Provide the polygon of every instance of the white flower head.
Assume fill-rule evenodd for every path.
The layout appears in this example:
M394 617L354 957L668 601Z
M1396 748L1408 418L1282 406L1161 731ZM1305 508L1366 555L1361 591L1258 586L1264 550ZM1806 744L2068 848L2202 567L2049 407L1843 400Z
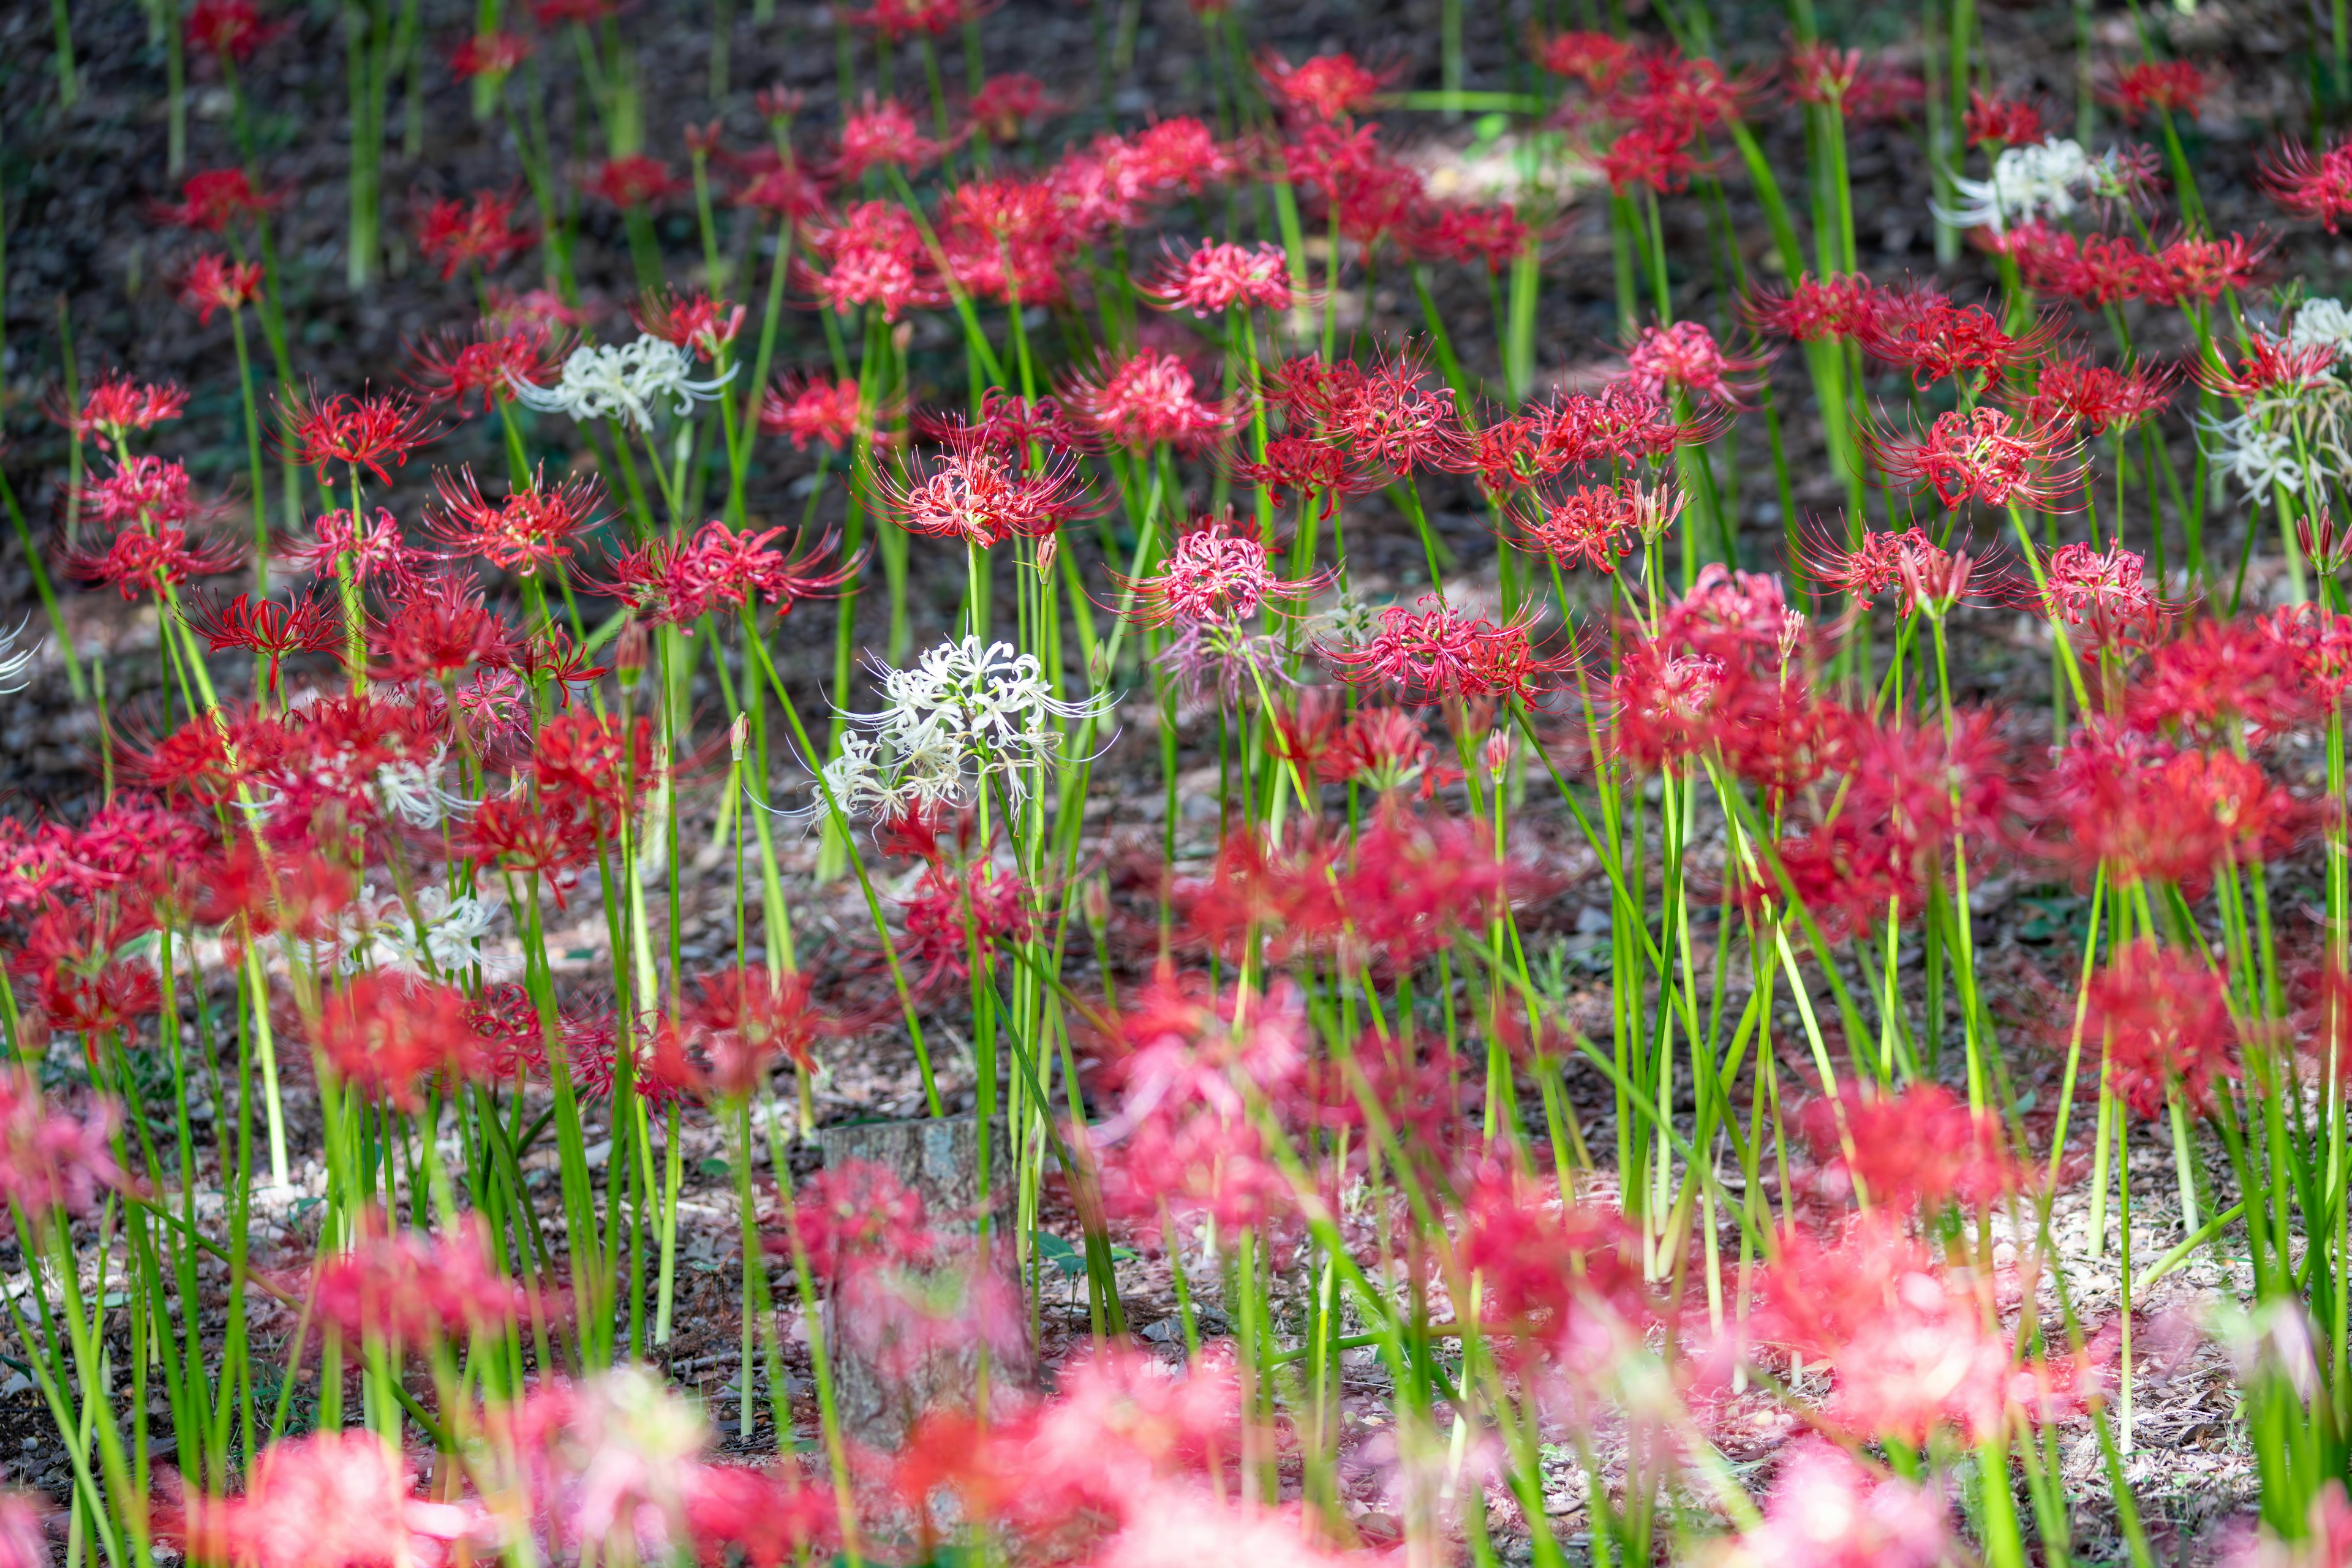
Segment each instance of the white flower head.
M2265 426L2252 413L2242 413L2225 418L2213 418L2200 423L2200 433L2208 438L2207 450L2218 468L2234 479L2252 496L2268 498L2278 487L2293 492L2302 489L2305 477L2305 466L2298 455L2293 432L2285 428Z
M37 650L37 644L20 648L16 646L26 624L21 622L18 627L0 637L0 695L23 690L30 681L26 672L34 662Z
M2330 299L2313 299L2305 300L2297 310L2285 339L2290 346L2296 348L2326 346L2337 349L2340 359L2346 350L2352 350L2352 310L2340 301Z
M824 769L824 782L844 811L862 809L879 815L962 801L990 778L1001 779L1013 801L1026 799L1032 770L1059 760L1066 733L1058 722L1100 718L1116 700L1106 693L1074 702L1055 698L1036 658L1001 641L983 646L975 637L932 647L909 668L881 669L885 709L844 715L856 729L845 736L842 753Z
M693 357L688 349L647 333L627 345L581 346L569 354L556 386L546 388L518 381L513 387L518 399L536 410L565 414L577 421L621 416L642 431L651 429L658 405L668 400L679 417L690 414L696 402L714 399L735 374L731 365L726 374L707 381L692 379Z
M424 761L400 760L383 764L378 770L373 782L386 812L423 830L437 827L452 816L460 816L471 810L474 803L444 788L439 781L446 758L446 747L436 747L432 755Z
M2080 195L2097 182L2101 168L2074 139L2053 137L2040 144L2005 149L1996 162L1990 180L1957 178L1953 183L1960 201L1952 210L1936 208L1938 216L1960 228L1989 227L2000 233L2014 223L2043 216L2064 216L2075 211Z
M449 893L444 887L425 887L415 895L413 907L394 894L362 895L337 916L328 939L337 967L346 974L373 968L452 975L483 963L479 942L496 922L503 901L494 897Z

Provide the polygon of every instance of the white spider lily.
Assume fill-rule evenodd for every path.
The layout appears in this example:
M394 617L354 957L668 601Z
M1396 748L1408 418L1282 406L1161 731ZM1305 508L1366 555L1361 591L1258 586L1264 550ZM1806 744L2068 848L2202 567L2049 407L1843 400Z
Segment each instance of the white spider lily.
M2329 299L2311 299L2300 305L2285 337L2288 343L2296 349L2327 345L2338 351L2339 362L2346 350L2352 350L2352 311L2342 302Z
M345 974L373 968L452 975L483 962L478 942L496 922L502 902L494 897L451 895L442 887L425 887L415 894L413 909L394 895L363 896L337 916L330 937L337 967Z
M2006 149L1998 158L1990 180L1956 178L1953 183L1960 202L1952 209L1935 208L1937 216L1959 228L1988 227L2001 233L2013 222L2042 216L2065 216L2076 209L2079 194L2096 183L2101 168L2074 140L2053 137L2041 144Z
M844 737L843 751L823 772L824 785L844 810L881 815L964 801L991 778L1001 779L1013 802L1024 800L1031 786L1030 771L1060 760L1065 731L1055 722L1102 717L1116 700L1106 694L1074 702L1054 698L1034 655L1018 654L1011 644L968 637L929 648L908 668L881 670L886 707L877 711L844 714L856 729Z
M437 748L432 757L424 762L398 761L380 766L373 781L385 811L421 829L438 827L451 816L463 815L472 809L473 802L443 787L439 782L446 748Z
M19 649L16 645L25 629L25 624L21 622L19 626L0 638L0 695L23 690L29 682L27 672L34 661L37 651L37 645Z
M2298 456L2292 430L2264 426L2251 414L2200 421L2200 432L2209 439L2205 447L2218 468L2231 476L2252 496L2268 497L2279 487L2291 492L2302 489L2306 476L2305 465Z
M714 399L733 377L734 366L719 378L693 380L693 357L688 349L648 334L626 345L582 346L569 354L556 386L546 389L526 382L513 383L516 397L532 409L566 415L577 421L620 416L642 431L651 429L658 406L667 400L680 417L690 414L696 402Z

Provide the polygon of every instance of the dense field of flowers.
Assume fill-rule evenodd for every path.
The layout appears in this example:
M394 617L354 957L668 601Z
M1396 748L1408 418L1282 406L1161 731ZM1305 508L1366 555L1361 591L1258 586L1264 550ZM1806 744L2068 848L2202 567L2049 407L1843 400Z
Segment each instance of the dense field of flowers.
M961 0L886 0L791 20L839 61L834 98L730 81L733 9L716 6L708 82L651 79L636 35L674 19L599 0L347 1L334 27L246 0L151 0L160 267L221 355L187 388L63 356L49 406L60 463L9 466L5 498L34 600L1 670L94 712L85 780L0 814L0 1351L65 1455L63 1492L0 1491L0 1563L338 1568L473 1563L1708 1564L2352 1563L2352 824L2346 821L2352 311L2312 281L2352 207L2345 8L2317 18L2299 129L2260 151L2258 229L2210 219L2210 73L2152 12L2083 27L2074 103L2008 89L1974 0L1929 5L1895 52L1847 49L1797 0L1760 50L1692 0L1486 17L1444 0L1424 64L1271 47L1265 16L1201 1L1155 23L1199 60L1199 114L1111 109L1142 7L1095 2L1096 61L990 75L1022 19ZM348 222L331 263L281 244L288 202L251 100L304 26L347 50ZM824 1085L878 1063L972 1134L967 1205L886 1163L814 1157ZM2193 1532L2143 1504L2150 1390L2201 1354L2244 1517ZM320 377L299 300L370 296L393 255L437 276L443 326L347 385ZM502 180L410 203L383 172L430 84L505 150ZM1851 158L1908 158L1937 275L1866 274ZM666 1370L698 1279L725 1281L724 1392L698 1396ZM1613 278L1614 337L1556 344L1561 256L1589 237ZM55 0L47 67L12 84L75 102L77 34L137 18ZM154 632L142 652L75 643L77 605L105 596ZM850 1412L850 1376L919 1401L893 1424ZM2203 1305L2146 1310L2164 1280L2201 1268ZM236 434L200 463L193 406ZM681 99L713 117L659 146Z

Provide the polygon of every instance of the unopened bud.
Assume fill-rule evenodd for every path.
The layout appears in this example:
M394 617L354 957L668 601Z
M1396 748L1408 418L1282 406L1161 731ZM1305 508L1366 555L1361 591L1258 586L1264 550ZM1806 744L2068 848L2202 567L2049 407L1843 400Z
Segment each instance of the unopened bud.
M1058 547L1058 535L1048 534L1039 542L1036 553L1036 564L1041 579L1049 575L1057 554Z
M730 730L730 741L731 755L734 762L739 764L743 761L746 752L749 731L749 715L740 712L735 718Z
M1507 771L1515 749L1515 738L1507 731L1496 730L1490 732L1485 742L1484 749L1486 764L1490 775L1499 779Z
M646 662L647 637L644 624L633 619L620 632L615 643L614 667L617 670L633 673L641 670Z

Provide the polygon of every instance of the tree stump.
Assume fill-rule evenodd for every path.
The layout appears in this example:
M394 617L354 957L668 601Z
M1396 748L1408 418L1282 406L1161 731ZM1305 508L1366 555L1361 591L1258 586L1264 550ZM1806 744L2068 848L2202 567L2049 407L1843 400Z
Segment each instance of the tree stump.
M872 1450L895 1451L922 1414L936 1407L972 1409L981 1385L983 1359L992 1396L1032 1384L1035 1360L1010 1233L1013 1208L1003 1128L991 1136L992 1242L988 1257L980 1257L980 1194L976 1118L964 1117L867 1123L823 1129L818 1139L827 1171L860 1160L883 1168L921 1196L940 1253L940 1267L929 1271L887 1269L834 1283L826 1302L824 1324L838 1415L845 1437Z

